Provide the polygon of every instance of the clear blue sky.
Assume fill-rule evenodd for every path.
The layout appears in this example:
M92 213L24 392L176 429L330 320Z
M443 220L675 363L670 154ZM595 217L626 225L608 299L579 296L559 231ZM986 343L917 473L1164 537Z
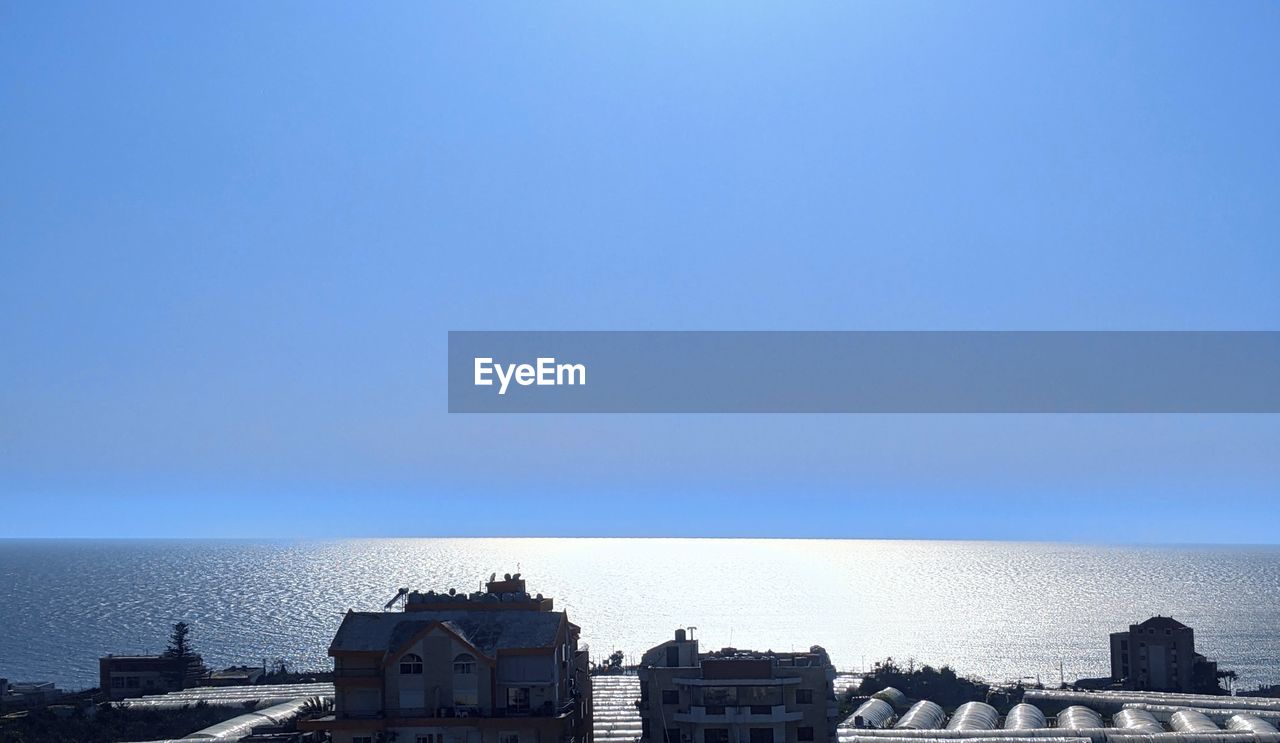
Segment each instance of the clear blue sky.
M1280 329L1280 4L1247 2L478 3L4 3L0 23L0 536L574 534L866 536L1276 542L1280 423L1276 416L449 416L445 411L445 341L449 329Z

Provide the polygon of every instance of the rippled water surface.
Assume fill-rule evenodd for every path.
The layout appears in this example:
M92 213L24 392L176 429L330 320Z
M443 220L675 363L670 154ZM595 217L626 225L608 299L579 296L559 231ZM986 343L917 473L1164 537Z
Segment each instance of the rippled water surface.
M73 688L96 685L96 659L101 654L160 651L173 621L190 621L194 643L212 666L284 657L293 667L327 667L326 646L346 609L377 610L401 587L473 590L491 573L522 571L532 591L552 596L578 625L597 656L618 648L633 656L667 638L676 626L694 626L705 647L735 646L787 650L821 643L845 671L887 656L953 666L963 673L999 680L1038 675L1056 682L1060 661L1067 679L1108 674L1108 633L1157 613L1172 615L1196 628L1198 649L1241 674L1241 687L1280 682L1280 548L1104 547L1045 544L871 541L542 539L426 539L308 542L0 541L0 678L54 681Z

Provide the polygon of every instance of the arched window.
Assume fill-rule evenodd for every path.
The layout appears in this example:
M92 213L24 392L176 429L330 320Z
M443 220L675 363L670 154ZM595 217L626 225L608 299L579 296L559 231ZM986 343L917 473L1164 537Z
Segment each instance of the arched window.
M467 653L463 653L456 656L453 663L453 671L455 675L470 675L475 673L475 660L473 656Z
M419 675L423 674L423 659L418 655L410 653L401 657L399 669L401 675Z

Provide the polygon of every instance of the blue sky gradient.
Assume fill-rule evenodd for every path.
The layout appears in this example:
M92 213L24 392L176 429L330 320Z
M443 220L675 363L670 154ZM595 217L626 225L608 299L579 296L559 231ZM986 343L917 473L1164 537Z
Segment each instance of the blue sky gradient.
M445 342L448 329L1280 329L1280 44L1280 5L1271 2L506 4L136 3L113 5L10 3L1 10L0 331L0 536L615 534L952 537L1105 541L1273 542L1280 468L1280 420L1275 416L452 416L445 412Z

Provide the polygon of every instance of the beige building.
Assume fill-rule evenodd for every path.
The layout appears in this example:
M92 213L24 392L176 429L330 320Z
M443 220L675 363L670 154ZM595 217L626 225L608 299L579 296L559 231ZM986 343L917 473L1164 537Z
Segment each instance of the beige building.
M486 591L469 594L408 592L403 612L348 612L328 649L335 663L335 715L307 723L306 728L329 730L335 743L589 743L592 715L587 650L578 644L580 629L568 621L565 611L554 611L552 599L529 595L519 574L486 583Z
M643 743L827 743L834 740L837 710L833 687L835 671L825 650L817 646L800 653L758 652L726 648L712 653L700 653L697 640L689 638L684 630L677 630L673 639L646 652L640 665L642 734Z

